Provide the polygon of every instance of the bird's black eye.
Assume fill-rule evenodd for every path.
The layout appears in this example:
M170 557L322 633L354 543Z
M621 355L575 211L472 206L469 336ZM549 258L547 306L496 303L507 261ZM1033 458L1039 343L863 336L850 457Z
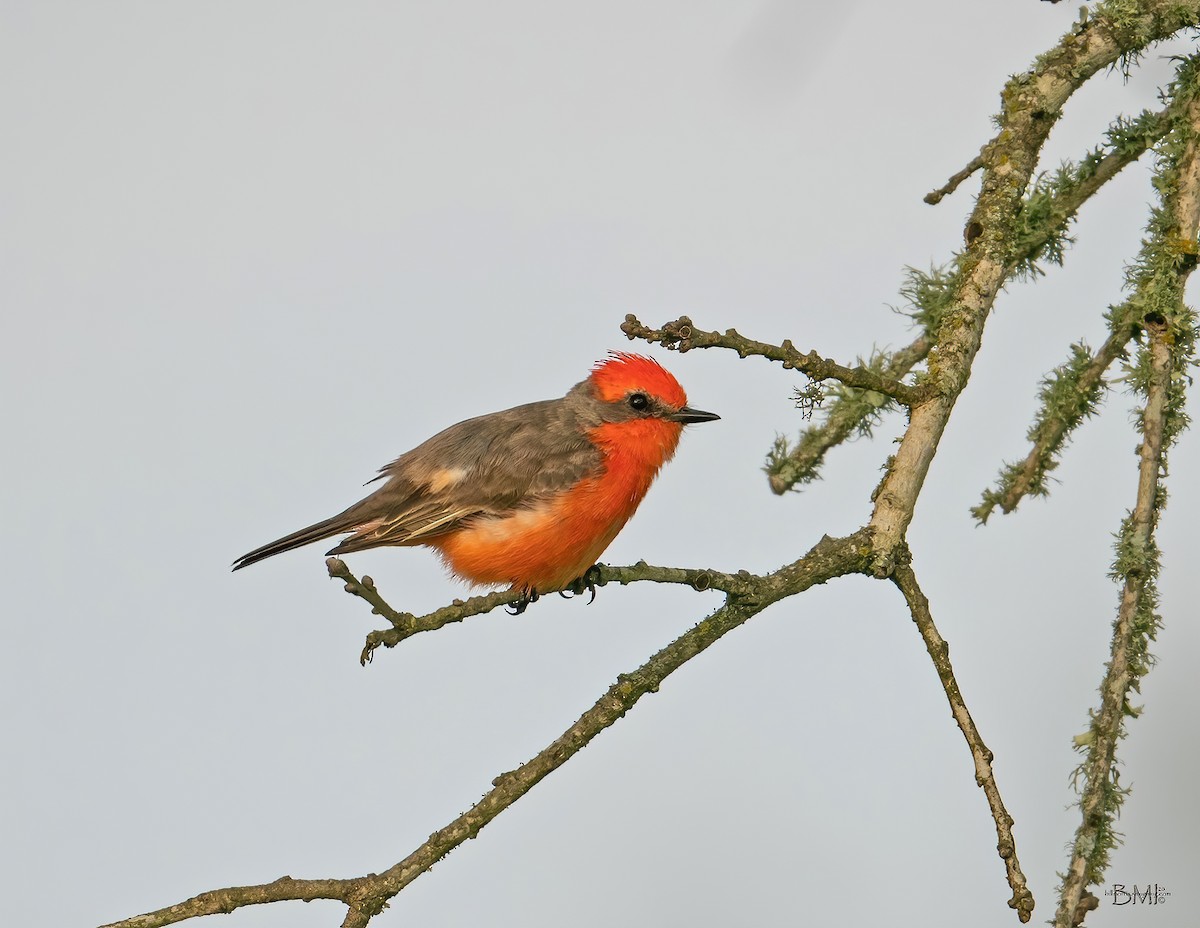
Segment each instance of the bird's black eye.
M642 411L648 408L650 404L649 399L645 393L638 392L630 395L628 399L628 403L631 408L638 411Z

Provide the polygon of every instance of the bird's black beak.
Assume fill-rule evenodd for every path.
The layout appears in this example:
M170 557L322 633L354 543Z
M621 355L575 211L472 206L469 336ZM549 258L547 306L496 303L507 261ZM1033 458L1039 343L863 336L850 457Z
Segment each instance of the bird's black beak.
M714 413L695 409L685 406L674 412L668 414L664 417L670 421L684 424L689 424L719 420L721 417Z

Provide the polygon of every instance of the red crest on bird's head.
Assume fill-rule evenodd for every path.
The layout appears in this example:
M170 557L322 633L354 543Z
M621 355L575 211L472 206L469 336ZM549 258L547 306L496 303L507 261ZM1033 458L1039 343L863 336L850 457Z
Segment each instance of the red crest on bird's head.
M590 376L600 398L608 402L613 402L623 399L629 392L639 390L644 391L677 408L685 406L687 402L686 393L672 374L651 358L631 353L612 351L607 359L597 362Z

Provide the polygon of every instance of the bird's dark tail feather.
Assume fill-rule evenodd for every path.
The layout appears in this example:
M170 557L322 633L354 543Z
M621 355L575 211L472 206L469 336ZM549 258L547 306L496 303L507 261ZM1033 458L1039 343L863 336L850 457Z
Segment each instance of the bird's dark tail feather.
M272 556L307 545L326 538L354 530L359 521L344 511L338 515L306 527L262 546L238 558L232 566L235 571Z

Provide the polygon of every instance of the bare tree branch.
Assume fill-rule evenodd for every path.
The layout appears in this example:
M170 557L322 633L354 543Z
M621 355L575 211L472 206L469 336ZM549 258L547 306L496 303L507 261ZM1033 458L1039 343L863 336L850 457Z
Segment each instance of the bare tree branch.
M870 536L861 532L839 539L825 537L803 557L766 577L738 576L728 584L738 591L727 593L726 603L629 674L622 674L603 696L559 737L529 761L514 770L500 774L493 781L493 789L402 860L381 873L348 880L298 881L286 877L267 885L216 890L180 904L112 924L103 928L158 928L199 915L228 912L241 906L294 899L339 899L351 908L343 925L360 928L385 907L388 901L460 844L477 835L481 829L630 710L645 694L655 692L672 672L773 603L840 576L865 571L870 559ZM618 582L640 579L638 568L614 569L609 579ZM686 582L681 571L667 570L671 582ZM645 568L648 573L663 569Z
M741 624L771 603L838 576L864 571L874 558L869 533L864 529L847 539L837 540L826 538L800 560L764 577L743 571L733 575L710 570L651 567L643 562L625 569L596 565L597 584L637 582L641 580L685 584L699 591L714 589L726 592L727 604L706 622L737 606L751 609L736 624ZM897 567L892 579L904 595L944 687L956 721L975 758L977 782L984 790L999 838L999 850L1013 894L1010 904L1023 922L1028 920L1033 908L1033 900L1020 867L1012 831L1013 820L1005 808L991 769L992 754L983 742L962 697L949 662L949 647L935 627L929 607L910 566L910 556L906 545L897 558ZM422 617L410 617L405 628L370 633L363 663L380 643L390 647L412 634L494 609L499 603L515 601L520 594L512 590L464 601ZM337 558L329 558L331 575L348 579L347 590L360 596L352 587L359 582ZM429 839L451 840L465 820L465 815ZM658 656L665 654L688 638L686 634ZM814 579L814 568L819 562L821 579ZM525 778L529 789L544 773L534 779ZM419 848L408 860L421 860ZM552 749L553 745L529 764L534 764ZM495 809L497 814L516 798Z
M984 167L984 152L979 153L964 168L952 175L943 186L925 195L923 201L930 205L937 205L946 196L954 192L967 178Z
M898 560L892 580L904 596L912 616L932 661L951 707L952 714L970 749L976 770L976 783L984 790L997 831L999 855L1005 863L1008 882L1013 894L1008 904L1017 911L1020 921L1027 922L1031 917L1034 901L1019 863L1012 828L1014 822L1005 807L992 771L993 754L984 743L964 701L949 658L949 645L937 631L928 601L920 587L906 551Z
M285 901L335 900L350 904L359 881L334 879L298 880L285 876L267 884L232 887L205 892L180 903L106 925L101 928L159 928L199 916L230 913L244 906Z
M365 665L371 661L374 651L380 646L391 648L415 634L434 630L470 617L489 613L498 607L520 602L524 595L521 591L509 589L455 601L449 605L422 616L399 612L386 603L376 589L374 582L368 575L359 580L341 559L331 556L326 563L330 576L344 581L346 591L372 604L372 613L382 615L392 623L393 628L369 632L359 662ZM658 567L641 562L629 567L614 567L601 564L594 565L590 578L598 588L611 583L626 585L632 582L646 581L687 585L699 592L712 589L739 596L751 595L765 579L745 572L733 575L709 569Z
M861 365L850 368L820 357L815 351L799 352L788 339L778 346L746 338L731 328L723 333L698 329L686 315L655 329L645 326L632 314L627 314L621 328L630 340L640 338L683 353L696 348L720 347L736 351L740 357L760 356L781 363L785 369L797 369L816 381L834 379L850 387L877 392L910 406L923 396L921 388L913 387Z

